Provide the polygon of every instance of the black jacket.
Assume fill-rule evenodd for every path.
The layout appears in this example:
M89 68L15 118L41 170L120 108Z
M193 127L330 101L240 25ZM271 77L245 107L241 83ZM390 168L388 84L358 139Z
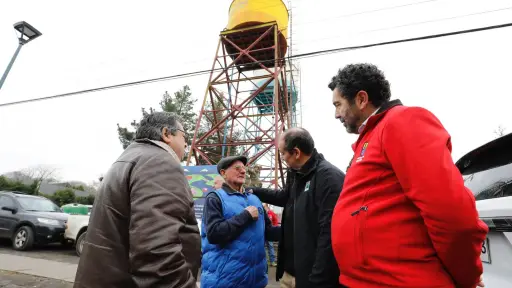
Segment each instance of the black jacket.
M345 175L342 171L330 163L320 154L315 150L312 156L300 171L288 170L284 189L276 190L251 187L252 191L263 202L282 207L286 205L291 196L293 200L294 220L293 239L296 287L301 288L323 287L321 288L342 287L339 283L339 270L332 251L331 242L331 220L334 207L341 192ZM278 250L278 263L276 277L278 281L284 275L285 243L284 231L286 223L282 221L282 235ZM287 218L284 210L282 219Z

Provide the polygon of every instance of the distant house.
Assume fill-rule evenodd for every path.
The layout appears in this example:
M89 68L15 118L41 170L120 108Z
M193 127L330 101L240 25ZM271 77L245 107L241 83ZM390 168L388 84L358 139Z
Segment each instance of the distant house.
M70 189L75 193L75 196L80 197L85 197L91 195L92 195L92 193L85 191L78 190L69 188L64 184L58 183L41 183L40 187L39 189L40 193L45 194L50 196L54 194L55 194L55 192L59 190Z

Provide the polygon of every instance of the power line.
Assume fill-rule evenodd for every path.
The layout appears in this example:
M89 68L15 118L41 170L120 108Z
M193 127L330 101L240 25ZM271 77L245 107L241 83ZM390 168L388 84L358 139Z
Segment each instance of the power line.
M499 12L512 9L512 7L503 7L505 8L500 8L496 9L483 11L472 13L454 16L442 18L427 20L423 21L404 24L401 25L376 29L365 31L363 32L373 32L389 30L406 27L414 26L429 23L433 23L463 18L492 13Z
M440 0L424 0L426 1L421 1L417 2L404 4L400 5L390 6L382 8L376 9L368 10L357 12L335 16L329 18L325 18L311 21L303 22L299 22L294 24L295 26L300 25L316 23L320 22L329 21L334 19L338 19L369 14L383 11L392 10L398 9L406 7L419 5L427 3L436 2Z
M336 15L330 18L324 18L311 21L294 23L292 25L292 18L291 20L292 11L291 13L292 8L298 8L296 7L292 7L291 4L287 5L288 10L290 18L289 19L289 26L284 27L279 30L289 29L290 33L287 39L289 42L291 39L292 29L291 25L295 26L300 25L322 22L331 20L336 19L346 18L356 16L397 9L429 3L434 2L441 1L439 0L425 0L416 2L392 6L369 10L365 10L348 14ZM211 58L203 58L198 60L179 63L176 64L183 65L200 63L208 61L211 61ZM318 40L325 40L342 37L341 35L336 37L322 38L316 39L312 39L298 44L298 45L311 42ZM268 8L277 7L283 5L281 4L260 7L255 11L262 11ZM298 3L295 0L294 3Z
M338 48L314 51L300 54L296 54L291 57L285 57L279 60L308 58L337 53L374 47L418 41L472 33L498 29L512 27L512 23L506 23L497 25L481 27L477 28L424 36L376 43ZM177 74L169 76L125 83L115 85L107 86L67 93L50 96L17 101L0 104L0 107L4 107L28 103L67 97L88 93L120 88L157 82L197 76L207 74L213 71L222 71L222 67L214 70L209 69L186 73ZM259 63L265 63L273 60L266 60L264 61L259 61Z
M502 8L491 10L482 11L473 13L460 15L434 19L422 21L403 24L395 26L380 28L376 29L366 30L353 34L355 35L359 35L381 31L387 31L407 27L425 24L431 23L435 23L449 20L453 20L468 17L487 14L492 13L499 12L512 9L512 7L505 7ZM309 39L303 42L299 41L295 44L300 46L308 43L317 42L345 37L345 35L336 35L328 37Z

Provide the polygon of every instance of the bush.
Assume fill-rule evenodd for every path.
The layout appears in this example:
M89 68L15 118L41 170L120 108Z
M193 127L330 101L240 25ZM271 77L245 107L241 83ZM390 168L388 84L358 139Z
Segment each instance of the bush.
M80 204L87 205L93 205L95 197L94 195L90 195L85 197L81 196L77 196L76 198L76 202Z
M37 181L32 181L34 182L30 185L23 184L21 181L14 181L9 179L4 176L0 176L0 191L12 191L23 192L32 195L38 195L39 193L37 190Z
M56 191L54 194L49 197L50 199L56 203L59 207L68 204L77 202L76 201L76 197L73 190L68 188L65 189Z

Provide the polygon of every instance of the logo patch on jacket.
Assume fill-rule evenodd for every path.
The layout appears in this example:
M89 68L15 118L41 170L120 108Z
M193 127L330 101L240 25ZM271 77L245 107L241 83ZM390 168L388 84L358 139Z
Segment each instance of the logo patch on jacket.
M309 191L310 185L310 181L308 181L305 186L305 188L304 192Z
M362 149L359 156L356 160L356 162L359 162L363 160L365 153L365 152L367 148L369 143L367 142L366 141L363 145Z

